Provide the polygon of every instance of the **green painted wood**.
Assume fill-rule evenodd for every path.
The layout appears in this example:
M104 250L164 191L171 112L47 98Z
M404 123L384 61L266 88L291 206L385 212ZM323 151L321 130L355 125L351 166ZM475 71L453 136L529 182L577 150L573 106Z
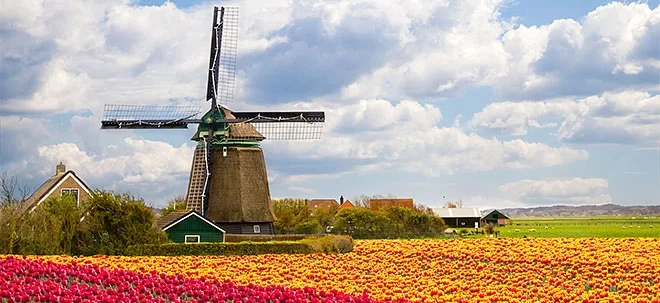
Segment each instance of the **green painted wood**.
M193 215L166 230L169 239L174 242L179 243L185 243L185 235L200 235L200 242L223 242L223 233L208 223Z

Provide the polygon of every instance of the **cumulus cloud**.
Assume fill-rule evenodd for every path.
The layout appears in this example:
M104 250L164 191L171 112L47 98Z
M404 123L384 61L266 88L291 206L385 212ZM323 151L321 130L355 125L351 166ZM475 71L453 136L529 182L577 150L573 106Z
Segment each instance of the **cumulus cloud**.
M104 176L118 176L121 182L132 183L170 181L179 176L187 176L190 169L190 163L195 148L184 144L176 148L168 143L154 141L126 138L123 145L119 147L108 147L112 149L122 148L124 152L119 156L103 157L103 155L91 155L80 149L76 144L66 143L38 147L39 158L49 163L60 162L71 163L70 167L87 176L95 178L100 178ZM49 169L43 173L50 173Z
M629 3L614 2L597 8L588 14L580 21L569 19L556 20L548 25L527 27L522 25L503 34L502 41L504 48L510 57L507 76L502 78L495 84L504 97L512 99L545 99L560 96L599 94L604 91L617 90L624 88L635 89L656 89L660 82L660 54L658 50L657 35L660 30L660 7L652 9L645 3Z
M393 10L402 12L403 16L396 16L404 20L409 31L399 45L399 49L390 60L372 71L364 74L341 90L344 98L386 97L401 98L405 97L416 98L440 98L454 95L466 87L472 86L487 85L505 75L508 57L499 38L503 32L512 26L507 22L499 19L498 9L503 1L447 1L443 2L435 1L435 5L429 6L426 11L416 10L411 12L403 8ZM408 4L399 4L410 8Z
M622 91L624 92L608 93L576 100L566 99L535 102L531 101L519 102L504 102L492 103L485 107L482 111L475 114L469 123L470 127L493 129L509 135L525 135L530 128L552 127L557 129L557 137L563 141L581 143L607 143L651 145L660 141L660 96L638 91Z
M521 136L527 134L529 128L541 128L554 127L558 126L556 121L562 119L567 113L579 111L579 104L571 100L549 100L551 101L537 102L530 101L518 102L498 102L489 104L479 112L475 114L468 124L472 128L488 128L509 135Z
M458 172L485 171L496 169L517 169L556 166L587 159L588 152L563 146L555 147L542 143L528 142L521 140L502 141L496 138L485 138L457 127L440 127L435 124L442 118L439 110L431 105L424 105L411 101L403 101L395 105L382 104L383 100L364 100L354 105L337 108L326 108L327 123L323 139L319 141L301 142L267 142L263 145L276 161L288 166L290 162L302 161L315 168L313 159L322 159L326 162L331 162L338 172L346 165L362 170L379 170L394 169L434 176ZM377 115L363 115L367 108L378 108Z
M612 203L612 199L608 192L608 180L597 178L572 178L570 179L534 180L528 179L521 180L504 184L499 187L499 191L512 197L526 204L535 205L541 205L564 204L568 205L601 204Z

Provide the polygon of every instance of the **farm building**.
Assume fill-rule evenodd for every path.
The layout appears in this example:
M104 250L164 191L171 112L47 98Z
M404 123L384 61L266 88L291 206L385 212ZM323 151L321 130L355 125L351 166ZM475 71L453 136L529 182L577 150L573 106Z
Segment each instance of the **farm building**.
M441 217L448 226L454 228L478 228L481 219L481 215L480 211L476 208L432 208L433 212L439 217Z
M71 170L67 171L65 165L61 163L56 166L56 173L39 186L26 200L23 204L22 211L32 211L41 203L52 197L59 197L65 194L71 194L74 198L79 206L80 202L88 199L93 195L93 191Z
M167 233L169 239L174 242L179 243L190 243L213 242L224 242L225 235L225 231L217 225L200 215L195 211L175 211L168 214L157 219L157 226Z
M310 211L313 212L316 210L320 209L325 210L332 210L330 209L339 207L339 203L334 199L313 199L307 201L307 205Z
M413 198L394 198L392 199L369 199L369 208L373 210L377 210L381 209L385 207L401 207L413 209L414 207Z
M488 212L487 212L482 216L481 220L481 224L483 225L488 224L492 224L495 226L503 226L507 225L508 221L506 221L511 219L508 216L497 210L492 210Z

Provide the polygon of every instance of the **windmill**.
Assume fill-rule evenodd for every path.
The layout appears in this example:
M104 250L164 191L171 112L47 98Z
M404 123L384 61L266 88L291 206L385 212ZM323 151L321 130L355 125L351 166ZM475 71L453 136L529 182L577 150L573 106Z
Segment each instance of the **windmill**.
M210 102L210 109L200 117L200 108L195 106L123 105L105 105L101 129L185 129L191 124L197 124L197 130L191 140L198 142L193 157L186 201L186 209L197 211L230 233L258 233L273 234L273 217L270 194L264 157L259 143L265 139L284 140L307 140L320 138L325 117L324 112L297 111L278 112L238 112L228 109L227 104L233 101L238 33L238 7L214 7L206 100Z

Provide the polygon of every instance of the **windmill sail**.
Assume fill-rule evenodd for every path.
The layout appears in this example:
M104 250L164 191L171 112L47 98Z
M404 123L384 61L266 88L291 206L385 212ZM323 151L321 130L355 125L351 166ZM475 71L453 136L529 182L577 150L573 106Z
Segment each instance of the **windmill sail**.
M215 8L213 24L207 86L207 94L206 99L215 101L218 104L226 104L233 101L236 67L236 63L238 36L238 7L222 7L221 9Z
M255 127L257 131L267 139L272 140L307 140L320 139L322 132L325 116L324 112L234 112L235 118L249 123Z
M194 123L195 119L201 112L199 106L170 106L148 105L126 105L106 104L104 107L103 117L101 123L101 129L133 129L166 128L187 128L189 123Z

